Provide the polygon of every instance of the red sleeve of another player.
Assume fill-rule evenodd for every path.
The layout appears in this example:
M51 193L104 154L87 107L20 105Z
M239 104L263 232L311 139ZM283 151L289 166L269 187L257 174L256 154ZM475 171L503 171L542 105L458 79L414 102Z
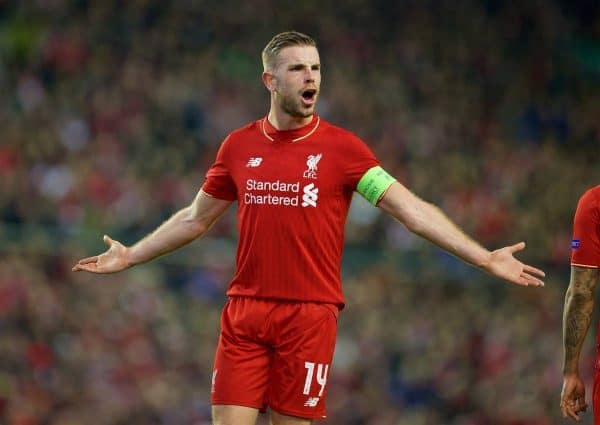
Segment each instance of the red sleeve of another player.
M600 228L600 212L598 206L598 201L594 191L588 191L580 198L574 218L571 261L572 265L595 267L600 267L600 240L599 236ZM596 194L600 191L596 190Z
M343 153L344 157L347 161L346 170L346 180L349 187L354 191L359 181L368 170L376 166L380 165L380 163L366 144L359 138L353 135L351 135L348 142L345 146Z
M227 165L227 143L228 139L225 139L219 150L215 161L206 173L206 178L202 188L203 191L212 196L219 199L228 200L232 201L237 199L237 190Z

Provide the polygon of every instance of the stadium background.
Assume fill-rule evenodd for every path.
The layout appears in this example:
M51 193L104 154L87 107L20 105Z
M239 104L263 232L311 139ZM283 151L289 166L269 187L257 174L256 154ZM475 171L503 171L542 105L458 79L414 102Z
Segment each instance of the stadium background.
M525 239L529 245L521 258L548 271L545 289L515 288L481 274L412 235L358 198L348 219L344 271L348 306L341 316L337 351L330 379L329 424L547 425L563 423L558 406L561 381L561 318L563 294L568 282L570 229L577 197L600 180L599 141L600 24L597 1L388 1L149 1L32 0L0 4L0 423L13 425L208 424L211 368L224 289L232 272L236 234L234 208L202 239L172 255L117 275L101 277L69 272L76 259L103 251L103 233L132 244L193 198L222 138L231 130L266 113L269 99L260 81L260 51L273 34L291 28L312 34L320 44L324 78L318 111L325 119L350 129L367 141L389 171L427 200L436 203L471 234L491 248ZM589 335L581 358L590 396L594 342Z

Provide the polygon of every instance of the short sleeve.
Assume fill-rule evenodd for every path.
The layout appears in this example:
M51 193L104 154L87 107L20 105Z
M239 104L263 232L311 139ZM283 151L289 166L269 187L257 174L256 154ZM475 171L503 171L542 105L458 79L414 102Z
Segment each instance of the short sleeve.
M600 267L600 212L598 198L600 191L600 186L587 191L579 200L574 218L573 230L571 261L572 265L597 268Z
M237 189L228 167L227 154L229 138L226 138L221 145L217 154L215 161L207 171L205 180L202 186L202 190L211 196L220 199L233 201L237 199Z
M345 168L346 180L346 185L354 191L357 187L359 181L367 171L374 167L381 165L373 153L365 143L361 139L354 135L350 134L348 142L344 150L344 157L346 164Z

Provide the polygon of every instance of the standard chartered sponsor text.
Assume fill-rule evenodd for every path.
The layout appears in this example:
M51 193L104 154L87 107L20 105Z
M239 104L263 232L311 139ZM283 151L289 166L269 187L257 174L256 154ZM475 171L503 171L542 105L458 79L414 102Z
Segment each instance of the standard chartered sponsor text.
M299 205L300 182L290 183L283 182L279 180L271 181L264 181L249 179L246 182L246 188L247 192L244 195L244 204L272 205L297 206ZM279 192L278 194L266 193L250 193L255 191L264 192Z
M254 190L269 191L290 192L299 193L300 189L300 182L292 183L286 183L279 180L271 181L259 181L252 179L248 179L246 183L246 190L250 191Z
M298 195L290 197L286 196L277 196L269 194L263 195L257 195L250 193L244 193L244 202L247 204L259 204L292 206L298 206L299 197Z

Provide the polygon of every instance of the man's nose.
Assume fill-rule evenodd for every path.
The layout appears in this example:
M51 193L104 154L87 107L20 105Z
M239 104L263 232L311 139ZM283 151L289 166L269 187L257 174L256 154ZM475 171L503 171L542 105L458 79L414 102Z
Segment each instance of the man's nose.
M309 69L305 71L305 82L314 82L315 80L315 71Z

